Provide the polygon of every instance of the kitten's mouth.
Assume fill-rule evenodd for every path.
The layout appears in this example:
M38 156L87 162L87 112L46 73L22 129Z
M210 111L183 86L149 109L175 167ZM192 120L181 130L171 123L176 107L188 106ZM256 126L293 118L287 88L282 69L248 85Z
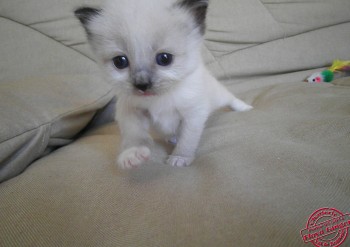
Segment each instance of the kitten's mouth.
M145 97L156 96L156 93L148 90L144 91L140 90L136 90L134 91L137 96L143 96Z

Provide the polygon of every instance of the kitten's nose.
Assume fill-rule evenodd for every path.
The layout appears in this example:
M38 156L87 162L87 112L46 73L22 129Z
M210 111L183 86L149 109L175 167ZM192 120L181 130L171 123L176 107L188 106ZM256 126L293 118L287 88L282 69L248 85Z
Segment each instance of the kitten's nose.
M134 85L135 87L143 92L144 92L152 87L152 83L150 82L138 82L140 83L135 83Z
M140 70L135 73L135 74L134 82L133 83L135 88L140 90L140 91L144 92L149 89L153 86L153 82L152 84L150 73L146 70Z

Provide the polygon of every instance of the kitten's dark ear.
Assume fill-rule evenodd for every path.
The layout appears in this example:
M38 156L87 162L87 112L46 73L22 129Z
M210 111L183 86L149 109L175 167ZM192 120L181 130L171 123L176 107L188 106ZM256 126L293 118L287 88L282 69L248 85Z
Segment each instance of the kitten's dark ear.
M74 11L75 16L79 19L85 29L89 36L90 34L90 33L88 29L88 24L92 19L95 16L100 14L101 10L99 9L87 7L83 7Z
M200 26L200 30L203 35L205 31L205 23L208 5L209 0L181 0L179 3L180 7L183 7L189 9L193 14L195 18L196 23Z

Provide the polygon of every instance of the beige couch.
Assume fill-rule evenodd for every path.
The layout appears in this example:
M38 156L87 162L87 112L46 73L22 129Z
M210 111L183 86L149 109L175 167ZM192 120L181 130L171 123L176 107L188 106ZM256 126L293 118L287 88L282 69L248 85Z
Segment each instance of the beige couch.
M113 89L101 79L78 21L73 17L72 10L81 5L100 5L98 0L1 0L0 5L0 187L0 246L305 246L300 234L312 212L322 207L333 207L345 213L350 211L350 80L345 78L335 81L331 84L309 84L302 81L309 75L329 65L333 59L350 60L350 0L289 1L285 0L211 0L208 21L208 29L203 54L210 70L238 96L255 107L253 111L242 113L223 111L216 112L208 121L193 165L187 168L173 168L163 162L170 148L159 142L154 147L155 156L148 164L137 170L121 171L114 164L120 137L116 124L110 121L113 116ZM350 246L350 238L343 245Z

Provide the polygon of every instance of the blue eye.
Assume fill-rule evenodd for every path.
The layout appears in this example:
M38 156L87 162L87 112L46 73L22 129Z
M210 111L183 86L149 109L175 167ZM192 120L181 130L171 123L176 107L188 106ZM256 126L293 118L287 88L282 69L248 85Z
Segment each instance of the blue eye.
M127 57L125 56L118 56L114 58L112 59L114 60L112 60L115 67L119 69L124 69L128 67L129 66L129 62Z
M159 53L158 55L157 53L156 60L157 64L161 66L168 66L172 63L173 59L173 55L168 53Z

